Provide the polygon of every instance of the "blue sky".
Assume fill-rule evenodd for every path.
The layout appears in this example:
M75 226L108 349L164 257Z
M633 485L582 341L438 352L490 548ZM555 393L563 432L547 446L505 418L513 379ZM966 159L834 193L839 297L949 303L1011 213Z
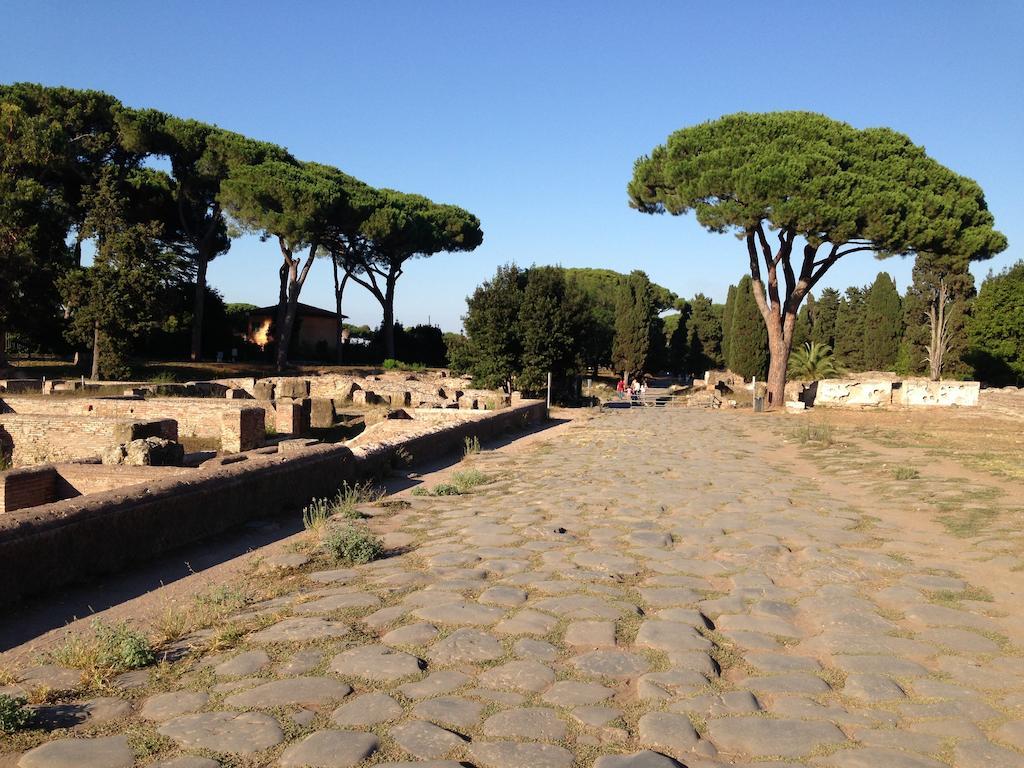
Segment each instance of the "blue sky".
M1011 249L974 269L978 278L1024 257L1024 45L1024 3L939 0L896 2L562 2L210 2L6 0L0 25L0 79L106 90L130 105L157 108L286 145L298 157L336 165L374 185L392 187L464 206L482 218L484 245L470 254L442 254L410 265L397 287L397 318L409 324L430 320L448 330L459 328L466 294L508 261L645 270L656 281L684 296L701 291L719 301L744 270L744 250L734 237L705 233L691 217L647 217L627 208L625 189L634 161L678 128L735 111L815 110L860 127L887 125L904 132L942 163L979 181ZM231 301L276 302L279 255L275 245L247 237L211 265L209 279ZM833 268L822 283L840 288L869 282L883 268L905 288L912 263L858 254ZM302 295L306 302L330 308L333 303L329 263L315 264ZM346 314L375 326L381 313L371 296L356 285L346 295Z

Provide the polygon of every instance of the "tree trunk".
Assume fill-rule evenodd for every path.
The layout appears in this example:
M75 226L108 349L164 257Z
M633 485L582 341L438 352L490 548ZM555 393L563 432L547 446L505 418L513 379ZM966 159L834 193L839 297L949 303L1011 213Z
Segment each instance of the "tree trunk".
M100 334L98 320L94 324L94 331L92 357L91 380L95 381L99 379L100 345L99 346Z
M284 311L278 332L276 364L276 369L281 372L287 367L290 342L296 314L299 289L297 272L298 262L293 260L287 267ZM279 315L281 315L281 307L279 307Z
M280 285L279 290L279 300L275 320L274 332L275 358L278 370L282 370L281 358L282 340L282 333L284 328L287 311L288 293L289 267L287 263L283 263L279 270ZM284 343L285 350L284 359L286 365L287 359L287 342Z
M394 303L395 279L389 276L386 287L385 300L383 307L383 334L386 354L386 358L395 359L394 318Z
M205 304L206 278L209 259L204 249L200 249L197 259L197 268L192 329L190 357L192 361L202 360L202 336Z
M7 346L7 332L4 326L0 325L0 370L6 369L8 365Z
M344 328L342 313L342 303L345 286L349 276L347 271L345 275L339 282L338 266L337 261L332 258L336 308L336 332L335 336L336 346L336 362L339 366L343 363L344 353L344 345L342 335Z

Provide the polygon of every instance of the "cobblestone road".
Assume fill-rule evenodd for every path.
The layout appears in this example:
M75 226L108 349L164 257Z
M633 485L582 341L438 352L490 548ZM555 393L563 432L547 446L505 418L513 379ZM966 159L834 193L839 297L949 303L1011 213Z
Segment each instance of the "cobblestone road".
M517 453L483 453L468 462L496 479L465 496L407 497L411 506L372 520L403 553L356 569L304 565L281 596L246 608L236 622L256 622L226 650L196 651L154 672L131 673L113 691L84 705L64 704L82 724L10 762L25 768L128 766L135 760L177 768L254 765L311 766L395 765L560 768L595 765L601 768L740 765L857 768L1016 768L1024 763L1024 661L998 608L982 599L983 590L949 569L924 568L876 541L861 510L781 472L742 436L750 423L723 413L649 411L612 414L563 430L557 438ZM58 689L78 673L45 666L8 690L42 681ZM202 648L213 634L205 631L190 639Z

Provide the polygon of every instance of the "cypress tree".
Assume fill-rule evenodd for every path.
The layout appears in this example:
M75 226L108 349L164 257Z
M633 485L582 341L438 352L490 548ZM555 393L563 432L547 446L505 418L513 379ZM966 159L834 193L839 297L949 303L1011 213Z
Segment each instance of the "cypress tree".
M993 385L1024 385L1024 261L1020 261L998 274L989 274L983 282L973 308L973 314L969 323L970 357L977 377Z
M735 285L730 284L728 289L722 317L722 339L721 346L723 362L728 361L729 357L731 327L734 311L736 289Z
M836 324L840 301L840 294L836 289L827 288L822 291L821 297L815 301L814 313L811 331L811 340L821 345L826 345L834 349L836 342Z
M755 376L763 380L767 374L769 357L768 336L764 322L753 293L753 284L750 276L744 275L736 289L730 335L728 368L748 380Z
M793 333L792 342L793 349L798 349L803 347L812 340L813 328L816 311L814 298L812 294L808 294L806 302L799 311L796 320Z
M865 370L864 353L864 316L866 288L849 287L840 302L837 310L834 353L840 365L850 371L858 371Z
M535 266L527 270L526 282L518 317L519 335L522 345L522 367L516 382L520 390L537 392L545 388L547 372L551 372L554 386L563 392L568 390L570 381L582 366L582 338L588 310L583 292L574 284L569 284L561 267Z
M902 306L900 297L893 278L885 272L880 272L869 289L865 301L863 350L865 367L869 370L891 370L895 364L902 334Z
M616 371L623 371L629 378L642 373L647 369L652 348L652 336L656 329L654 321L657 316L653 298L652 284L644 272L635 270L621 282L616 305L615 330L612 352L612 358Z
M689 364L691 371L697 374L703 374L706 370L724 365L721 351L723 335L722 322L709 298L701 294L697 294L692 301L692 309L687 328L687 342L689 349Z

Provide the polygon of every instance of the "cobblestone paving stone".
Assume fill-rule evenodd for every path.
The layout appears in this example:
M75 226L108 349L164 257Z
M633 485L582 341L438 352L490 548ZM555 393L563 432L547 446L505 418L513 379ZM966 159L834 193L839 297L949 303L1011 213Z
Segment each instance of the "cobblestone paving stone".
M140 727L163 736L138 761L169 766L477 766L481 768L648 768L740 766L850 768L1024 768L1024 659L1006 615L975 599L937 604L936 592L976 589L951 568L918 566L881 545L865 523L866 513L765 461L743 437L751 424L717 413L660 411L611 414L570 427L554 439L512 454L485 452L467 461L497 480L461 497L408 497L408 507L375 512L373 523L407 543L403 553L361 567L340 569L312 558L291 573L287 595L244 610L247 628L230 648L200 648L172 665L176 672L101 701L134 707L101 726L89 719L20 757L20 768L112 768L130 763ZM75 673L46 666L25 674L68 687Z

